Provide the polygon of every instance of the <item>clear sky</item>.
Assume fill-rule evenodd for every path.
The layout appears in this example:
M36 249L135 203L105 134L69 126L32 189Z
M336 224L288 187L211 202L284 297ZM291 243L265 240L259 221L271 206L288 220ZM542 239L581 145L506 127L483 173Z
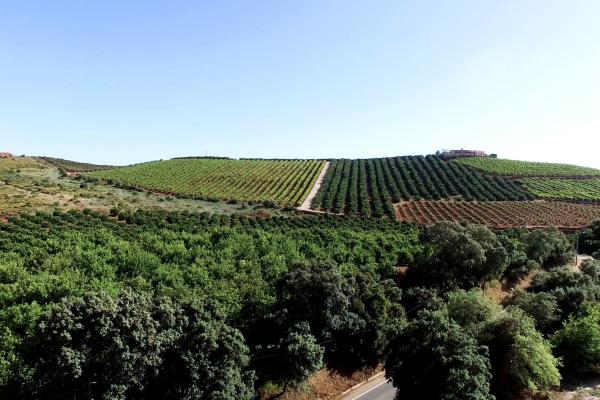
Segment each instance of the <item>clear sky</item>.
M33 155L48 155L91 162L123 164L183 155L223 155L237 157L317 158L326 157L369 157L431 153L443 148L475 148L497 153L502 157L576 163L600 168L600 0L477 0L463 1L300 0L136 1L26 0L0 2L0 150Z

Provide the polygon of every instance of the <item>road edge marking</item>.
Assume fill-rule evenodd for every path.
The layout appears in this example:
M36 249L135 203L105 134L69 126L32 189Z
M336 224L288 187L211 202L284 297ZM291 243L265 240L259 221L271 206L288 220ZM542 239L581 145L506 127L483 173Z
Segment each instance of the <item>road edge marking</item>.
M387 380L385 380L380 383L374 386L368 390L355 397L349 400L357 400L364 396L365 395L385 384L389 383L389 381Z
M355 385L346 390L339 394L339 396L344 396L351 392L351 391L355 390L372 381L384 375L386 371L382 371L378 373Z

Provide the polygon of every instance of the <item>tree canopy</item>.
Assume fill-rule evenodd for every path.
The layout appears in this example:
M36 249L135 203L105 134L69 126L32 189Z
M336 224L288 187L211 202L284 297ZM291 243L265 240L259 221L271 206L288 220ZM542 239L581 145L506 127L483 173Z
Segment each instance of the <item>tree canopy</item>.
M33 372L30 380L9 382L18 387L19 398L64 398L83 399L94 398L115 399L192 399L196 398L249 399L253 398L253 379L245 370L249 361L248 350L239 332L229 326L216 314L207 312L205 307L175 303L167 298L153 298L148 295L125 291L116 298L101 293L63 299L43 313L36 326L34 333L24 346L26 362Z
M600 365L600 306L596 303L594 304L587 304L575 315L571 315L560 330L556 334L553 338L558 354L562 357L565 367L570 370L580 372L597 372Z
M426 228L422 236L423 242L426 246L414 266L409 269L409 276L414 283L427 286L432 285L445 290L450 290L458 288L467 289L483 286L486 282L500 277L508 265L508 255L497 236L486 227L470 225L465 226L449 222L442 222Z
M582 264L581 272L558 266L570 242L560 231L535 234L522 231L493 232L483 227L446 223L423 228L393 222L343 218L255 218L186 213L114 211L109 216L89 211L15 216L0 225L0 398L196 399L254 398L256 389L272 388L275 394L305 384L317 370L325 367L347 373L384 363L402 398L459 399L512 399L525 390L543 390L556 386L561 378L548 339L556 344L556 354L565 358L564 372L584 370L566 357L583 337L591 346L579 346L594 367L594 313L581 311L590 303L596 304L600 296L599 267L595 260ZM541 261L548 270L537 272L526 289L513 291L501 306L481 296L488 281L521 279Z
M386 375L398 389L397 398L419 398L453 400L465 399L480 400L491 400L490 387L491 369L486 349L442 311L424 311L391 343L391 351L385 363Z

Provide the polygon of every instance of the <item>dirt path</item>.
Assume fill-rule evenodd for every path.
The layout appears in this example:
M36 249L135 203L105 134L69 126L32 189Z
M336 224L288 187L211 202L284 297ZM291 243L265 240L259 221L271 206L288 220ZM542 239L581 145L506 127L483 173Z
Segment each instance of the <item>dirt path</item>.
M576 382L568 384L561 391L557 393L556 400L596 400L600 399L598 396L600 392L600 380L597 378L591 378L586 381Z
M300 211L315 211L311 209L311 204L314 198L318 192L323 182L325 176L330 167L331 163L330 161L326 161L315 183L303 203L297 209Z
M577 257L577 264L572 266L573 270L574 270L578 272L581 271L581 265L586 261L591 260L594 258L593 257L586 255L579 254Z

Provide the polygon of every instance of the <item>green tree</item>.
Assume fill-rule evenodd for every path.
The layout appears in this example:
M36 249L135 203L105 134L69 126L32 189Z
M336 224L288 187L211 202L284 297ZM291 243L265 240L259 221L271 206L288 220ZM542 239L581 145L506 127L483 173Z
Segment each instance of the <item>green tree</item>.
M341 331L354 327L358 330L364 328L364 323L357 314L350 309L350 295L353 289L348 281L342 274L339 268L334 263L308 264L294 264L282 278L278 286L278 300L283 313L281 317L293 326L299 322L307 322L320 341L333 338Z
M407 323L404 309L401 304L401 291L392 280L382 280L372 268L366 267L358 267L345 275L349 282L352 289L349 307L360 318L363 329L359 331L347 330L339 333L337 340L330 344L336 355L335 359L331 364L336 368L350 371L367 366L374 367L382 361L390 341L397 336Z
M466 230L471 237L483 248L485 259L483 263L477 266L476 271L476 275L482 288L485 288L485 283L495 279L499 279L505 271L509 261L507 252L498 237L489 229L482 225L477 225L471 224L466 226Z
M490 387L491 371L486 349L478 344L475 339L455 322L451 320L444 311L424 311L391 343L389 355L385 363L386 375L397 389L397 399L412 398L455 400L491 400Z
M597 221L587 228L583 230L580 234L579 239L579 248L580 252L584 254L593 255L596 259L600 258L600 221Z
M539 269L539 264L533 260L531 260L527 257L526 248L524 237L520 234L516 234L516 237L510 234L499 234L499 238L508 255L508 265L503 274L503 276L508 284L515 284L524 278L534 270Z
M459 290L449 293L446 306L449 317L470 333L476 337L484 326L491 320L491 318L500 312L501 308L491 300L483 297L479 290L472 290L468 292Z
M547 293L553 296L560 311L559 315L561 319L560 323L578 309L584 302L600 300L600 285L595 284L593 280L590 276L572 270L566 267L559 267L547 272L541 272L536 275L527 291L534 293Z
M577 315L572 315L565 323L561 330L560 329L552 339L556 347L556 352L563 360L566 371L567 370L579 372L596 372L600 366L600 306L597 302L593 304L586 304Z
M327 342L326 359L329 364L338 368L351 369L379 363L390 340L397 335L405 323L404 310L400 303L401 296L400 291L392 281L383 281L372 268L362 267L349 269L343 273L339 267L332 263L322 264L298 264L293 266L282 278L278 287L278 303L280 318L284 323L292 326L298 323L307 322L317 340Z
M31 373L31 369L24 363L22 350L25 339L33 334L36 322L42 311L40 306L35 303L14 305L0 309L0 398L5 397L14 397L15 387L16 384L29 384L29 380ZM18 382L15 377L19 377Z
M586 275L590 277L595 284L600 284L600 260L587 260L582 263L581 268L581 272Z
M27 350L28 358L33 368L33 385L25 388L22 398L63 398L78 399L99 398L115 400L122 399L193 399L197 398L250 399L253 394L251 380L243 371L248 362L247 350L239 333L200 309L190 306L180 307L166 298L153 298L148 295L126 291L116 299L104 294L91 294L83 297L65 298L41 317Z
M315 338L311 335L309 326L305 323L301 323L288 331L277 347L277 360L274 364L273 371L276 381L284 386L283 391L285 392L288 386L296 386L303 383L323 366L323 357L324 351L322 347L318 345Z
M534 391L550 388L559 384L560 378L557 367L557 361L553 356L548 343L535 328L530 318L525 315L518 309L503 310L490 300L485 298L477 291L466 292L462 291L457 291L449 294L446 307L450 318L461 326L477 340L479 344L489 349L490 360L492 369L492 377L491 392L499 399L512 399L517 397L525 390Z
M550 293L545 292L535 293L527 292L522 290L518 290L504 302L506 306L513 306L517 307L533 318L535 325L542 333L549 334L555 331L559 326L561 319L561 311L557 303L557 298Z
M425 230L422 240L426 245L426 249L414 265L409 268L409 278L415 283L428 286L433 285L445 290L462 289L469 289L480 286L484 286L486 282L500 277L507 265L508 260L506 251L495 234L485 227L477 226L464 226L450 222L436 223Z
M154 374L141 398L150 399L196 399L200 398L215 399L254 399L253 380L253 373L247 369L250 361L247 347L241 333L227 324L222 315L207 304L195 304L191 303L173 304L173 312L169 311L170 301L163 299L156 304L161 310L158 316L162 332L166 335L170 335L157 374Z
M526 239L526 251L529 258L537 262L544 267L553 267L566 265L574 259L573 245L564 234L557 229L548 229L546 230L537 230L530 233Z
M535 328L532 320L519 309L511 309L496 315L487 325L480 337L479 342L487 347L489 351L493 377L492 382L492 393L499 399L513 399L519 396L524 390L537 391L551 388L559 385L561 377L558 370L558 361L551 353L550 345Z

